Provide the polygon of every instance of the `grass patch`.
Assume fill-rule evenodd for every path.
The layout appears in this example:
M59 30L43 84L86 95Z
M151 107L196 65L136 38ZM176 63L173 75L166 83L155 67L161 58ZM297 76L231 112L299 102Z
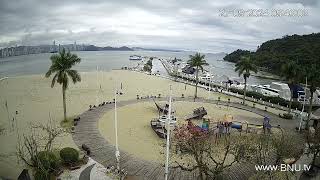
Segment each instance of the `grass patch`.
M65 120L63 120L60 122L60 126L65 129L67 130L71 130L71 128L74 124L74 118L76 118L76 116L71 116L73 117L69 117Z

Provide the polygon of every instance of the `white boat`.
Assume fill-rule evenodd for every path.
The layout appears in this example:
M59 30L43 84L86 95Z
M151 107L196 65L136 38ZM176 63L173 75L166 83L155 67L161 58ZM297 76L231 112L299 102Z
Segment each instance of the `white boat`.
M265 96L269 96L278 97L282 98L286 100L290 100L291 94L290 88L289 88L288 84L279 82L273 82L269 85L251 85L250 87L252 91L257 92Z
M278 90L279 97L280 97L286 100L290 100L291 94L290 88L289 88L288 84L279 82L273 82L270 84L270 88L276 90Z
M207 72L207 73L202 74L199 78L200 80L205 81L212 81L210 80L214 78L214 76L213 75Z
M270 85L251 85L252 92L253 91L259 93L265 96L270 96L279 97L279 90L270 88Z
M142 60L142 57L138 55L131 55L129 58L129 60L139 60L137 61Z

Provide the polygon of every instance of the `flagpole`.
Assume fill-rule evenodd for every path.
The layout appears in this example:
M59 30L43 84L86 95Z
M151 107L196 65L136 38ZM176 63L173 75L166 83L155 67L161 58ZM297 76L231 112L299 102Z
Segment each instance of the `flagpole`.
M168 180L169 168L169 154L170 138L170 129L171 113L172 97L172 89L170 84L170 90L169 103L169 107L167 119L166 125L167 127L167 131L166 148L166 156L165 173L165 180Z
M299 127L299 131L301 131L302 122L303 116L302 115L304 111L305 105L306 96L307 84L307 77L306 77L305 92L304 98L303 105L301 113L301 117Z
M115 110L114 114L115 126L115 135L116 145L116 149L115 153L117 164L117 168L120 172L120 154L118 144L118 137L117 122L118 124L117 119L117 92L118 94L117 89L116 87L115 94L115 99L114 106Z
M97 70L96 74L97 88L98 89L96 99L96 103L97 105L100 103L99 100L100 102L99 95L100 90L99 87L98 74L99 70L98 66L96 66L96 72Z
M209 77L208 90L209 94L208 95L208 100L210 100L211 86L210 82L211 84L211 68L209 65Z

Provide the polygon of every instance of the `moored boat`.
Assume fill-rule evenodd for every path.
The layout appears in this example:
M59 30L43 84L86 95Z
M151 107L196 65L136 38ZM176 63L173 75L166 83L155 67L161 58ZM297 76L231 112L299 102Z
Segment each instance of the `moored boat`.
M142 60L142 57L138 55L131 55L129 58L129 60L138 60L136 61Z

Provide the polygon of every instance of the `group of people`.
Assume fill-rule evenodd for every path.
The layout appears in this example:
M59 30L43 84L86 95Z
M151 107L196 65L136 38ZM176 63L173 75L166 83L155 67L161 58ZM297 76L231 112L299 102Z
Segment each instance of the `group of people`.
M222 137L222 135L229 134L230 134L230 133L232 122L225 121L223 122L221 121L217 123L218 134L217 132L216 136L217 134L217 137Z

